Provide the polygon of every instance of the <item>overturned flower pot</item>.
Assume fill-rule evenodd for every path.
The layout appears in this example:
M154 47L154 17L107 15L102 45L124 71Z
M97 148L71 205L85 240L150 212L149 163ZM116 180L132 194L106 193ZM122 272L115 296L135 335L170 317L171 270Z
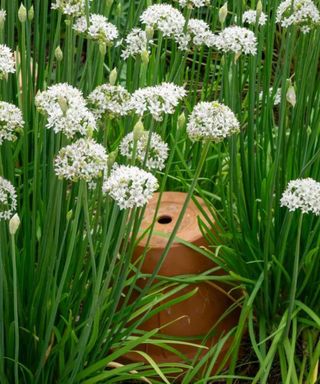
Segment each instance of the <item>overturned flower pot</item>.
M203 282L198 284L191 284L180 292L177 296L196 290L191 297L164 310L143 323L140 328L147 331L157 328L161 328L160 332L165 336L174 337L182 341L186 340L190 343L201 345L201 341L210 331L212 335L206 342L207 349L201 352L200 357L223 336L231 330L237 324L239 316L239 309L234 310L227 314L235 300L228 292L228 287L222 283ZM176 224L187 194L179 192L163 192L155 226L141 268L141 273L152 274L156 267L166 246L168 237ZM171 247L159 271L158 276L196 275L217 267L215 263L195 250L176 240ZM198 247L208 246L199 228L198 219L203 217L195 203L190 201L176 237ZM140 347L158 363L180 361L179 357L174 353L150 344ZM148 205L141 226L141 232L146 231L152 223L155 213L159 194L155 194L153 198ZM194 359L199 353L199 348L195 346L176 344L172 344L175 349L190 359ZM135 249L133 261L139 264L142 255L146 248L148 236L144 236ZM220 365L232 341L231 337L224 345L215 366ZM128 361L143 361L143 356L133 352L125 356ZM198 202L209 215L202 199L198 198ZM139 279L137 284L142 288L145 284L145 281Z

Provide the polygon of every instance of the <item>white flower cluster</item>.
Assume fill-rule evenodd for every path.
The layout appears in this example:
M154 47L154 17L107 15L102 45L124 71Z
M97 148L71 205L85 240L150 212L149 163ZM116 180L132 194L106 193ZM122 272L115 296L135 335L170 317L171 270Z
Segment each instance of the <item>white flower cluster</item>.
M86 7L86 0L55 0L55 3L52 4L52 9L54 9L58 10L64 14L72 17L79 16L85 13ZM91 0L89 0L90 4Z
M151 39L148 41L147 35L145 31L144 31L139 28L135 28L126 36L125 41L125 49L121 52L121 57L126 60L130 57L134 57L138 55L140 55L144 52L148 52L148 45L152 43Z
M278 88L275 93L273 87L270 87L269 90L269 96L274 100L273 105L275 106L280 104L281 102L281 88ZM263 92L260 92L259 95L259 100L262 100L263 98Z
M168 4L155 4L148 7L142 14L140 19L143 24L145 24L147 28L157 29L162 32L164 37L169 37L174 38L182 33L185 25L185 19L181 12Z
M130 108L129 102L131 97L129 92L125 88L120 85L103 84L90 93L88 97L88 104L90 108L93 112L95 116L99 119L104 115L108 114L113 117L116 116L124 116L129 112Z
M95 179L102 176L107 166L108 157L104 147L96 142L92 139L82 138L72 144L65 147L61 148L55 159L55 172L58 177L73 181L84 180L87 182L91 182Z
M3 44L0 44L0 79L7 78L8 74L11 73L15 73L16 69L15 68L15 59L13 54L10 48Z
M149 141L149 131L144 131L137 141L136 146L135 158L143 165L146 157L146 165L147 169L152 170L162 170L165 166L165 162L168 156L168 145L162 140L161 136L156 133L151 133L150 144ZM120 153L129 159L132 159L133 155L134 143L134 136L133 132L129 132L122 140L120 144Z
M211 47L215 45L216 37L210 30L210 28L208 24L204 21L200 19L195 19L191 18L188 23L187 26L187 33L189 34L193 44L196 46L207 45L205 46Z
M203 140L208 140L216 142L220 142L225 138L235 133L239 132L239 123L236 117L230 108L217 102L199 102L194 108L187 125L187 134L192 141Z
M147 87L136 90L132 95L130 103L130 108L137 114L141 116L147 112L151 113L151 114L156 121L162 121L163 117L163 114L173 114L180 100L185 97L186 93L185 89L172 83L167 83L165 82L159 85L151 87Z
M0 176L0 220L8 220L12 217L16 210L17 204L17 199L16 192L12 184L7 180Z
M66 83L60 83L50 87L45 91L38 93L35 99L35 103L39 111L47 116L47 122L46 127L53 129L55 133L63 132L68 138L72 138L77 134L86 135L97 129L94 115L88 109L82 94L79 90Z
M242 53L246 54L255 55L257 51L257 40L253 32L245 28L237 26L232 26L226 28L220 32L216 39L215 43L216 47L224 52L233 52L237 54L241 54Z
M19 108L14 105L10 103L4 102L0 102L0 146L4 140L13 141L17 139L16 133L22 130L24 123L22 114Z
M304 179L298 179L290 181L280 200L281 206L287 207L291 211L300 210L304 213L312 213L316 215L320 215L320 183L311 178Z
M180 6L182 7L186 7L186 6L190 8L199 8L210 4L210 0L178 0Z
M262 11L257 21L257 17L257 11L255 10L248 10L243 13L242 19L243 23L245 23L255 25L258 21L258 25L263 26L266 24L267 19L267 15L263 12Z
M300 26L303 33L309 33L311 24L318 24L320 21L320 14L318 9L312 0L283 0L280 4L277 10L276 17L276 22L280 23L282 27L286 28L294 24Z
M89 24L88 26L86 16L83 16L77 19L73 27L76 32L85 34L89 39L95 40L106 44L107 45L111 45L114 40L118 38L119 34L116 26L109 22L105 16L98 14L91 14L89 18Z
M109 177L103 182L103 192L109 195L116 203L120 209L127 209L144 206L152 197L153 193L157 190L158 186L157 179L151 174L135 166L116 165L113 168Z

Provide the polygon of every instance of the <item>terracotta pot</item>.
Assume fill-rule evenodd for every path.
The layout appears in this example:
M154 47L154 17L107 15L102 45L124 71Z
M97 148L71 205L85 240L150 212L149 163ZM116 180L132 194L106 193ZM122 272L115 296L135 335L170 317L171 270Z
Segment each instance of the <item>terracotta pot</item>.
M196 285L192 284L179 293L179 296L197 287L198 291L192 297L161 312L141 325L141 329L150 330L171 323L160 331L166 335L180 337L188 337L188 341L198 344L201 342L201 337L207 334L229 308L234 300L226 291L227 287L222 284L202 283ZM152 273L163 252L186 198L186 194L178 192L164 192L162 197L154 232L163 232L167 237L160 236L154 233L151 239L141 271L145 273ZM192 274L199 274L215 267L215 263L189 247L178 242L174 242L157 275L174 276ZM177 237L199 246L207 245L199 228L198 222L199 216L205 221L195 203L191 201L178 231ZM236 325L238 321L239 312L235 311L215 327L215 336L208 341L207 346L214 345L220 337ZM145 345L142 349L146 352L157 362L174 362L180 360L176 355L157 347L150 345ZM147 207L140 231L146 230L152 223L159 195L155 194ZM198 348L180 345L174 345L175 348L192 360L198 352ZM133 262L139 259L145 248L147 240L146 235L136 247ZM130 361L139 361L144 360L139 354L131 353L125 357ZM232 340L228 341L221 353L217 363L221 361ZM198 197L199 202L206 212L210 215L203 201ZM138 281L137 285L144 286L145 281Z

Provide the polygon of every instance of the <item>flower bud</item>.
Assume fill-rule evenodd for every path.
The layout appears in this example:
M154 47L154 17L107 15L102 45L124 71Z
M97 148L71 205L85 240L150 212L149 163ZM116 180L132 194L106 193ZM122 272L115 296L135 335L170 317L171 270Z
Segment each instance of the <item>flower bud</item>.
M34 8L32 4L28 11L28 20L31 22L34 18Z
M183 112L179 115L177 125L178 125L178 129L184 129L186 122L186 120L185 113Z
M69 222L71 220L73 213L72 209L71 211L70 209L67 213L66 218L67 221Z
M223 6L219 9L219 20L221 24L224 24L226 18L228 13L228 4L226 1Z
M262 13L262 4L261 0L259 0L256 7L256 16L257 20L259 20Z
M117 69L115 68L110 72L109 77L109 82L111 85L115 85L115 84L117 80L118 72L117 74Z
M101 41L100 43L99 41L99 48L100 54L104 57L106 54L106 43Z
M64 114L67 112L68 108L68 104L66 98L62 96L59 96L58 99L58 103L60 107Z
M154 30L151 26L147 26L145 30L147 37L148 40L152 40L154 35Z
M21 23L25 23L27 18L27 11L24 5L21 3L20 7L18 11L18 18Z
M117 4L116 10L115 12L116 16L121 16L122 10L122 6L120 2Z
M286 96L287 101L293 106L291 107L295 107L296 103L296 95L294 87L291 85L290 85L287 91Z
M109 171L113 166L116 161L116 159L118 155L118 149L116 149L116 150L108 154L108 161L107 159L108 166Z
M107 9L110 9L111 8L113 4L113 0L106 0L106 5Z
M0 10L0 30L3 30L6 18L6 11L4 10Z
M141 59L143 64L147 65L149 62L149 54L147 50L143 50L141 54Z
M134 141L138 141L142 136L144 132L144 126L141 120L141 118L135 125L133 129L133 137Z
M55 50L55 57L58 62L61 62L63 59L63 53L60 47L61 46L57 46Z
M18 229L20 225L20 219L17 213L10 219L9 224L9 232L11 235L15 235L15 234Z

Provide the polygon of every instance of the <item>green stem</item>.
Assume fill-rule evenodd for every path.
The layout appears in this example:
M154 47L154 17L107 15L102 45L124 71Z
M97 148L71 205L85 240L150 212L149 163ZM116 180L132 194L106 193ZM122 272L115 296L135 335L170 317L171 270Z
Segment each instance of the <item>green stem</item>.
M14 235L11 235L11 242L12 262L13 284L13 295L14 317L14 325L15 341L14 364L14 370L15 384L19 384L19 371L18 373L19 365L19 328L18 305L18 292L17 273L16 258L15 243L15 239Z

